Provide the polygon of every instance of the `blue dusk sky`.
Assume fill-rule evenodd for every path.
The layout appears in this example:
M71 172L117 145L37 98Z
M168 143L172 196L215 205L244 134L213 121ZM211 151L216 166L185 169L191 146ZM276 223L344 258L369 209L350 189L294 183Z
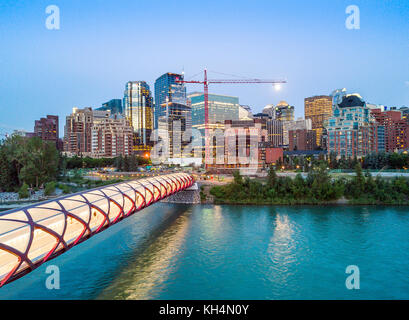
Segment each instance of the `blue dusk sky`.
M113 98L122 98L125 83L130 80L143 80L148 82L152 90L155 79L165 72L185 72L186 80L207 67L210 78L231 78L210 71L255 78L286 78L288 82L279 92L266 84L213 85L209 88L211 93L239 96L241 104L251 105L253 112L259 112L267 104L284 100L295 106L296 116L304 116L304 97L329 93L336 88L347 88L349 92L359 92L367 102L392 106L409 105L409 0L391 0L387 1L367 0L330 1L326 0L296 1L219 0L215 1L108 0L18 0L0 0L0 128L10 132L14 129L33 130L34 120L49 114L59 115L61 134L66 117L74 107L96 107ZM350 30L345 27L346 11L348 5L357 5L360 10L360 30ZM57 5L60 10L60 30L48 30L45 25L47 15L45 10L48 5ZM188 84L188 92L203 90L201 86Z

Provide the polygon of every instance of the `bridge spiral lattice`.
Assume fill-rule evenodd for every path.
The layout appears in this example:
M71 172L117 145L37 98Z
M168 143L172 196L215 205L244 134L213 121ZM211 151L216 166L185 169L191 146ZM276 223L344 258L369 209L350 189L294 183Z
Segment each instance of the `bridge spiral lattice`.
M30 272L43 263L59 255L90 237L151 204L191 186L194 182L193 178L185 173L176 173L119 183L74 194L39 203L34 205L7 211L0 214L0 287Z

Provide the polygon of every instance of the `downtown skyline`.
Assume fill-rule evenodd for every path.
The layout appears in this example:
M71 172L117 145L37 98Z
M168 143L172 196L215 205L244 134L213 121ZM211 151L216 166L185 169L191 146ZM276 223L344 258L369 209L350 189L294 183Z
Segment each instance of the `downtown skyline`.
M359 92L368 102L390 106L409 106L409 66L407 59L409 48L406 37L409 24L405 16L404 0L374 5L366 1L356 1L361 13L361 30L349 30L345 28L345 8L350 4L343 0L329 5L323 1L314 1L307 5L293 1L286 4L260 1L253 5L239 1L229 10L230 2L218 2L217 11L214 2L198 5L180 1L169 4L134 4L129 1L92 8L93 1L83 4L75 0L68 4L61 1L54 2L60 8L61 30L47 30L44 25L47 1L38 1L35 5L23 0L16 5L4 0L0 7L2 47L9 49L0 53L1 74L0 107L8 116L0 121L1 128L32 130L32 121L46 114L57 114L63 119L73 107L96 107L113 98L122 98L125 82L132 80L146 81L152 89L155 79L165 72L185 72L186 80L207 67L212 78L222 78L211 70L253 78L285 78L289 81L278 92L269 85L224 85L210 86L210 93L238 96L241 104L250 105L254 113L260 112L265 105L285 100L295 107L295 117L302 117L304 113L304 98L320 94L329 95L334 89L346 87L349 92ZM181 17L174 22L175 32L166 32L168 17ZM201 86L187 85L188 92L203 90ZM213 16L210 22L205 15L211 12ZM129 32L133 41L126 40Z

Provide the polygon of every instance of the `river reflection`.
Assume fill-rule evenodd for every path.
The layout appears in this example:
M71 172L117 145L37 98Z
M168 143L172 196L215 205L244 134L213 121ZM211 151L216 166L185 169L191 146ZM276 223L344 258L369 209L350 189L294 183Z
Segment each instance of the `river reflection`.
M186 239L186 234L188 229L190 209L180 216L157 238L138 256L134 259L128 262L128 265L119 274L110 286L103 290L98 299L153 299L159 291L163 290L164 284L168 279L170 272L176 267L177 259L183 250L183 246Z

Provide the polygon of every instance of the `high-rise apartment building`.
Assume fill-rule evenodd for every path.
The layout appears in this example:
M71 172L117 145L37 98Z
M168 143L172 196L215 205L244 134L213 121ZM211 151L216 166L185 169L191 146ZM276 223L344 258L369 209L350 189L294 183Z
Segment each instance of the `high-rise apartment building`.
M90 155L91 151L92 140L91 129L95 122L98 122L110 116L110 111L94 111L89 107L82 109L75 108L74 106L72 114L66 117L66 123L64 129L64 151L70 154L79 155Z
M313 130L301 129L298 129L294 130L290 130L289 133L289 150L292 151L302 150L303 151L311 151L316 149L316 132Z
M126 118L130 123L133 128L134 133L133 144L134 152L141 153L151 150L153 143L151 140L151 135L153 128L153 98L148 84L144 81L128 81L125 87L123 104L124 108L124 114Z
M158 129L158 122L160 117L165 115L165 111L164 107L166 103L176 103L186 105L187 103L186 90L185 85L177 82L179 80L183 80L183 74L178 74L169 72L164 74L157 78L154 85L155 95L154 120L154 129Z
M371 114L379 125L380 126L384 127L384 151L389 152L393 152L399 150L406 150L409 146L409 125L406 119L402 118L402 112L399 110L395 110L383 111L383 113L381 109L372 109Z
M344 156L348 158L355 157L362 157L369 153L378 151L378 126L376 122L370 114L370 109L367 107L365 102L359 94L346 94L346 90L342 90L342 92L338 92L334 98L333 113L328 122L327 133L328 131L328 153L334 152L339 157Z
M46 118L40 118L40 120L36 120L35 123L34 128L34 132L33 136L35 136L39 137L44 141L49 141L55 143L57 148L60 148L59 139L59 120L58 116L51 115L47 115Z
M322 95L318 96L309 97L304 99L304 103L305 119L311 119L312 123L312 128L316 133L316 144L321 147L322 141L321 143L322 133L324 128L329 118L332 114L332 99L330 96Z
M105 118L100 121L96 121L91 128L91 157L106 157L127 156L132 154L133 138L133 130L129 123L126 119L116 114L108 118Z
M131 154L133 141L133 132L132 128L127 120L117 115L111 117L110 111L92 110L92 108L85 108L83 109L73 108L73 113L66 117L66 122L64 130L64 151L70 155L80 155L94 157L113 157L121 155L125 156Z

